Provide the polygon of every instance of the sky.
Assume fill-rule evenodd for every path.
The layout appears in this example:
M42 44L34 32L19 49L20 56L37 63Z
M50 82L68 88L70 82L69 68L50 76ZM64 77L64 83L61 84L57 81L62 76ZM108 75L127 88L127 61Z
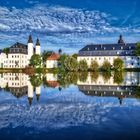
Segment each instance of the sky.
M87 44L116 43L120 34L122 34L126 43L132 42L136 42L140 41L140 12L139 8L140 2L139 0L21 0L23 1L15 0L0 0L0 48L9 47L16 42L20 42L26 44L28 39L29 34L32 34L34 42L35 43L37 36L40 40L41 46L41 50L52 50L56 51L60 48L67 53L75 53Z

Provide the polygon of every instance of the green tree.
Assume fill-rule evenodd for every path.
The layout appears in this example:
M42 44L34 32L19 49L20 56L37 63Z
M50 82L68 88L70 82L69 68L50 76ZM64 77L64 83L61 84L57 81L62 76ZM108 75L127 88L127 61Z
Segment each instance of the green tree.
M90 67L91 71L97 71L99 69L99 65L98 65L97 61L93 60L92 59Z
M62 54L59 59L59 63L58 61L59 65L58 63L59 67L59 69L62 73L63 72L65 71L65 63L64 65L66 58L69 56L65 54Z
M71 56L74 57L76 60L78 56L78 53L77 55L76 53Z
M44 50L42 54L42 57L43 63L46 63L47 58L54 52L52 51L48 51Z
M114 58L113 67L115 71L122 71L124 63L122 59L120 58L116 58L115 60Z
M35 54L31 57L30 62L30 64L35 67L41 67L42 61L42 59L40 55L36 54Z
M67 57L64 62L65 69L68 71L78 71L78 63L76 59L72 57Z
M107 72L111 71L111 65L107 60L105 61L104 62L101 68L103 71L107 71Z
M9 48L4 48L3 51L5 53L8 55L9 51Z
M138 42L136 46L136 48L134 52L134 53L136 56L140 56L140 42Z
M79 63L79 70L82 71L87 71L88 69L88 65L86 61L87 60L80 60Z

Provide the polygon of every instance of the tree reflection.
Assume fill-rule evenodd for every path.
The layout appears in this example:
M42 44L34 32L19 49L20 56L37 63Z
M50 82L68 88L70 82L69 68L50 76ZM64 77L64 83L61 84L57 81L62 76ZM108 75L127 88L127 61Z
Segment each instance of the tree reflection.
M91 82L96 82L99 76L99 72L93 72L91 73L90 74L91 78Z
M77 85L78 77L78 73L76 72L67 72L69 73L61 74L62 75L58 78L60 79L58 80L61 86L63 87L67 87L71 84Z
M114 83L118 84L118 85L123 83L124 79L124 73L122 72L114 72L114 78L113 76L114 82Z
M43 82L40 74L36 75L34 75L30 77L30 81L32 85L32 86L37 87L39 87L42 83Z
M79 81L84 82L88 81L87 80L88 74L88 72L80 72L78 75L78 77Z
M102 75L105 83L109 82L108 81L111 77L111 72L102 72Z

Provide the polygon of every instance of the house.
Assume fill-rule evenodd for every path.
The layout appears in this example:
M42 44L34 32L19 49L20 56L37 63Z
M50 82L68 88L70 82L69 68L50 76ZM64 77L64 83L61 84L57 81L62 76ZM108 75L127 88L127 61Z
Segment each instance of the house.
M58 61L60 57L60 55L56 53L53 53L47 58L46 63L46 68L57 68L58 66Z
M90 67L92 61L94 60L100 65L98 66L102 66L103 62L106 61L110 62L111 65L113 65L114 59L119 58L121 58L124 62L124 67L127 68L140 68L140 57L136 56L134 53L134 52L136 48L136 43L125 43L125 40L124 42L123 38L121 34L120 37L118 41L118 43L114 44L94 44L88 45L81 49L78 54L78 61L82 60L86 60L89 67Z
M13 45L9 48L9 53L7 54L3 53L5 52L0 52L0 68L24 68L29 65L30 61L31 58L33 54L39 54L39 56L41 52L40 51L40 44L39 39L36 40L36 44L34 48L34 46L32 38L32 37L30 34L27 45L25 44L20 43L18 42Z

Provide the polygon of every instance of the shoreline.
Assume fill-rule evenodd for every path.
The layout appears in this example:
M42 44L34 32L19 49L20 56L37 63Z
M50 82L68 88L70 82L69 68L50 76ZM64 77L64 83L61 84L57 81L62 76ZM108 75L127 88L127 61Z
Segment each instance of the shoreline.
M49 73L47 72L52 73L59 73L58 70L59 69L52 68L54 69L42 68L35 68L37 69L33 68L0 68L0 73L24 73L28 74L41 73ZM140 68L126 68L121 71L116 71L119 72L140 72ZM78 74L78 72L112 72L115 70L107 71L101 71L103 70L93 71L89 70L87 71L77 71ZM68 72L76 72L76 71L64 71L67 73Z

